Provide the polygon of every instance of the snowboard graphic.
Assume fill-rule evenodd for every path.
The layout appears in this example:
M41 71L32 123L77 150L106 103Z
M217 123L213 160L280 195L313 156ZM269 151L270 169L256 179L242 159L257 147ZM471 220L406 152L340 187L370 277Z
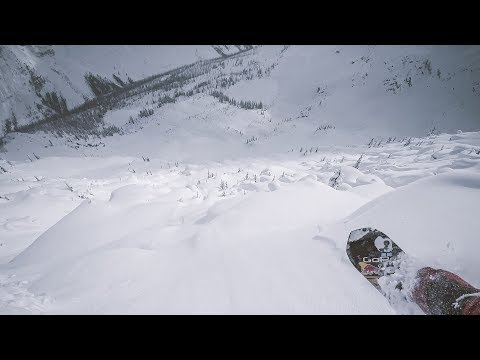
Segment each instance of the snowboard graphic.
M401 312L419 310L427 314L442 315L456 315L463 314L465 303L461 301L472 296L479 296L480 290L469 284L455 274L441 269L434 269L421 265L413 257L409 256L392 240L384 233L376 229L368 227L351 231L349 236L346 249L348 257L357 270L387 299L394 309ZM418 275L420 280L418 290L411 296L412 281L418 281ZM474 314L478 309L470 308L466 310ZM422 269L418 272L420 265Z
M362 275L376 288L383 293L378 282L378 278L393 274L397 269L401 259L405 254L402 249L389 238L389 237L379 230L368 227L354 230L350 233L347 244L347 254L351 262Z

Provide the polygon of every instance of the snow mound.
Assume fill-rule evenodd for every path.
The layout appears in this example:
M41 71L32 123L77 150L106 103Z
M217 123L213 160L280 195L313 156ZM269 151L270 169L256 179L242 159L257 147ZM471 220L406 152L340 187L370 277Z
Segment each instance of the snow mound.
M371 285L351 280L352 268L341 262L330 244L312 240L317 230L317 224L336 220L348 215L352 206L359 206L367 200L352 193L337 191L317 181L299 181L290 186L277 188L275 192L267 191L255 192L221 200L210 206L208 202L187 207L178 202L164 201L170 195L150 192L150 202L131 202L132 198L143 197L149 187L125 186L112 193L112 201L86 201L42 235L28 248L9 264L17 269L24 265L39 274L28 289L35 293L47 293L55 300L55 313L348 313L392 313L382 296L362 301L356 296ZM339 283L349 284L343 287L332 286Z

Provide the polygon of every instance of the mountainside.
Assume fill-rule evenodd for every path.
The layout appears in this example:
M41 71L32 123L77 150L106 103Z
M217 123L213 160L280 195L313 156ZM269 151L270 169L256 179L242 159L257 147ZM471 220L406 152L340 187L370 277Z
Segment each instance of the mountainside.
M202 49L211 57L161 73L160 65L142 68L143 73L131 73L137 81L123 84L130 75L118 70L119 83L115 86L93 75L81 81L84 71L78 71L76 81L86 93L90 85L90 99L71 113L61 111L36 125L17 129L24 134L9 134L5 140L11 156L25 158L28 152L42 153L52 142L60 153L92 146L102 141L105 146L82 150L81 155L106 151L130 153L153 152L175 157L216 151L219 143L227 149L224 155L240 153L253 147L258 151L286 152L294 147L360 143L397 137L426 135L432 132L473 131L480 129L480 46L260 46L255 48L234 47L241 53L213 58L210 52L216 53L213 46ZM198 54L198 48L184 46L175 59L187 62L189 55ZM154 73L157 68L157 74L138 81L140 74ZM107 74L110 65L104 65L101 74ZM176 52L169 47L165 47L167 55ZM46 131L47 135L33 135L37 131ZM17 153L11 149L23 149L23 153Z
M64 98L68 109L78 105L87 99L95 96L85 79L88 75L102 79L113 86L122 86L133 80L137 80L203 59L219 57L218 50L211 46L175 46L95 45L90 46L80 45L1 45L0 50L0 119L3 122L14 114L20 125L39 120L45 116L62 111L55 101L51 101L49 94L54 94L58 98ZM229 55L245 50L242 46L223 50Z

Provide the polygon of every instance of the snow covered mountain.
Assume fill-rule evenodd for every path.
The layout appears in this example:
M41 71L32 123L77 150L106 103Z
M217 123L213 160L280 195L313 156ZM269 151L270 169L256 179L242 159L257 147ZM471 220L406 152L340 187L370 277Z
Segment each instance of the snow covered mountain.
M53 101L49 101L49 94L54 94L59 99L64 98L67 108L71 109L95 95L85 79L89 73L118 87L132 80L137 80L200 60L229 55L246 50L248 46L229 47L225 45L217 46L168 46L96 45L92 46L76 45L72 46L68 45L0 45L0 54L0 121L4 121L14 114L20 125L39 120L45 116L63 110Z
M480 183L480 46L238 46L216 45L184 47L0 47L1 97L5 116L13 127L12 108L19 125L0 140L0 314L152 314L422 314L420 308L408 300L391 304L353 268L344 251L350 230L370 226L380 229L413 257L407 268L409 276L424 265L451 270L479 289L480 269L476 222Z
M89 121L95 122L97 130L89 129L90 134L111 134L112 129L104 130L106 123L125 134L140 133L147 126L168 153L171 131L176 131L175 137L197 141L200 137L211 138L212 130L219 141L233 143L233 148L253 142L270 150L281 151L303 139L309 144L346 143L369 141L372 137L421 136L433 131L478 130L480 125L480 48L476 46L289 46L231 47L223 50L219 47L143 47L139 50L119 46L109 47L2 48L3 59L14 53L28 65L21 76L10 67L0 66L5 80L2 91L4 115L12 114L11 105L20 110L13 111L19 125L41 120L41 112L63 121L47 121L44 127L28 127L21 132L40 130L64 132L67 126L70 132ZM69 110L88 96L89 100L70 117L64 110L63 97ZM242 50L231 56L226 50ZM96 111L96 117L89 116L87 111ZM151 123L157 123L159 127L151 130ZM192 63L200 55L204 59ZM28 118L19 118L22 111ZM35 86L42 100L35 94Z

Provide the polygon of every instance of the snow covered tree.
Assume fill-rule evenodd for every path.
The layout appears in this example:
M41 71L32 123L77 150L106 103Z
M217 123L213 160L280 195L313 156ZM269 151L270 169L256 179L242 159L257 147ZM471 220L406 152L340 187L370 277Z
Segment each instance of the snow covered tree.
M220 190L226 190L228 187L228 185L226 181L222 180L221 181L220 186Z
M17 119L15 115L16 114L12 112L11 122L13 131L17 131L18 127L18 123Z
M66 100L62 95L57 95L57 93L53 91L51 92L46 92L44 96L41 99L43 105L55 111L59 115L67 113L68 111Z
M358 159L355 165L354 164L354 168L358 169L362 160L362 159L364 155L363 153Z
M6 134L12 132L12 122L10 118L8 118L5 120L4 127L4 134Z
M342 179L341 168L335 172L335 173L329 180L329 186L335 189L337 189L340 184L342 183Z
M429 59L428 59L424 61L424 66L428 73L431 75L432 72L431 63Z

